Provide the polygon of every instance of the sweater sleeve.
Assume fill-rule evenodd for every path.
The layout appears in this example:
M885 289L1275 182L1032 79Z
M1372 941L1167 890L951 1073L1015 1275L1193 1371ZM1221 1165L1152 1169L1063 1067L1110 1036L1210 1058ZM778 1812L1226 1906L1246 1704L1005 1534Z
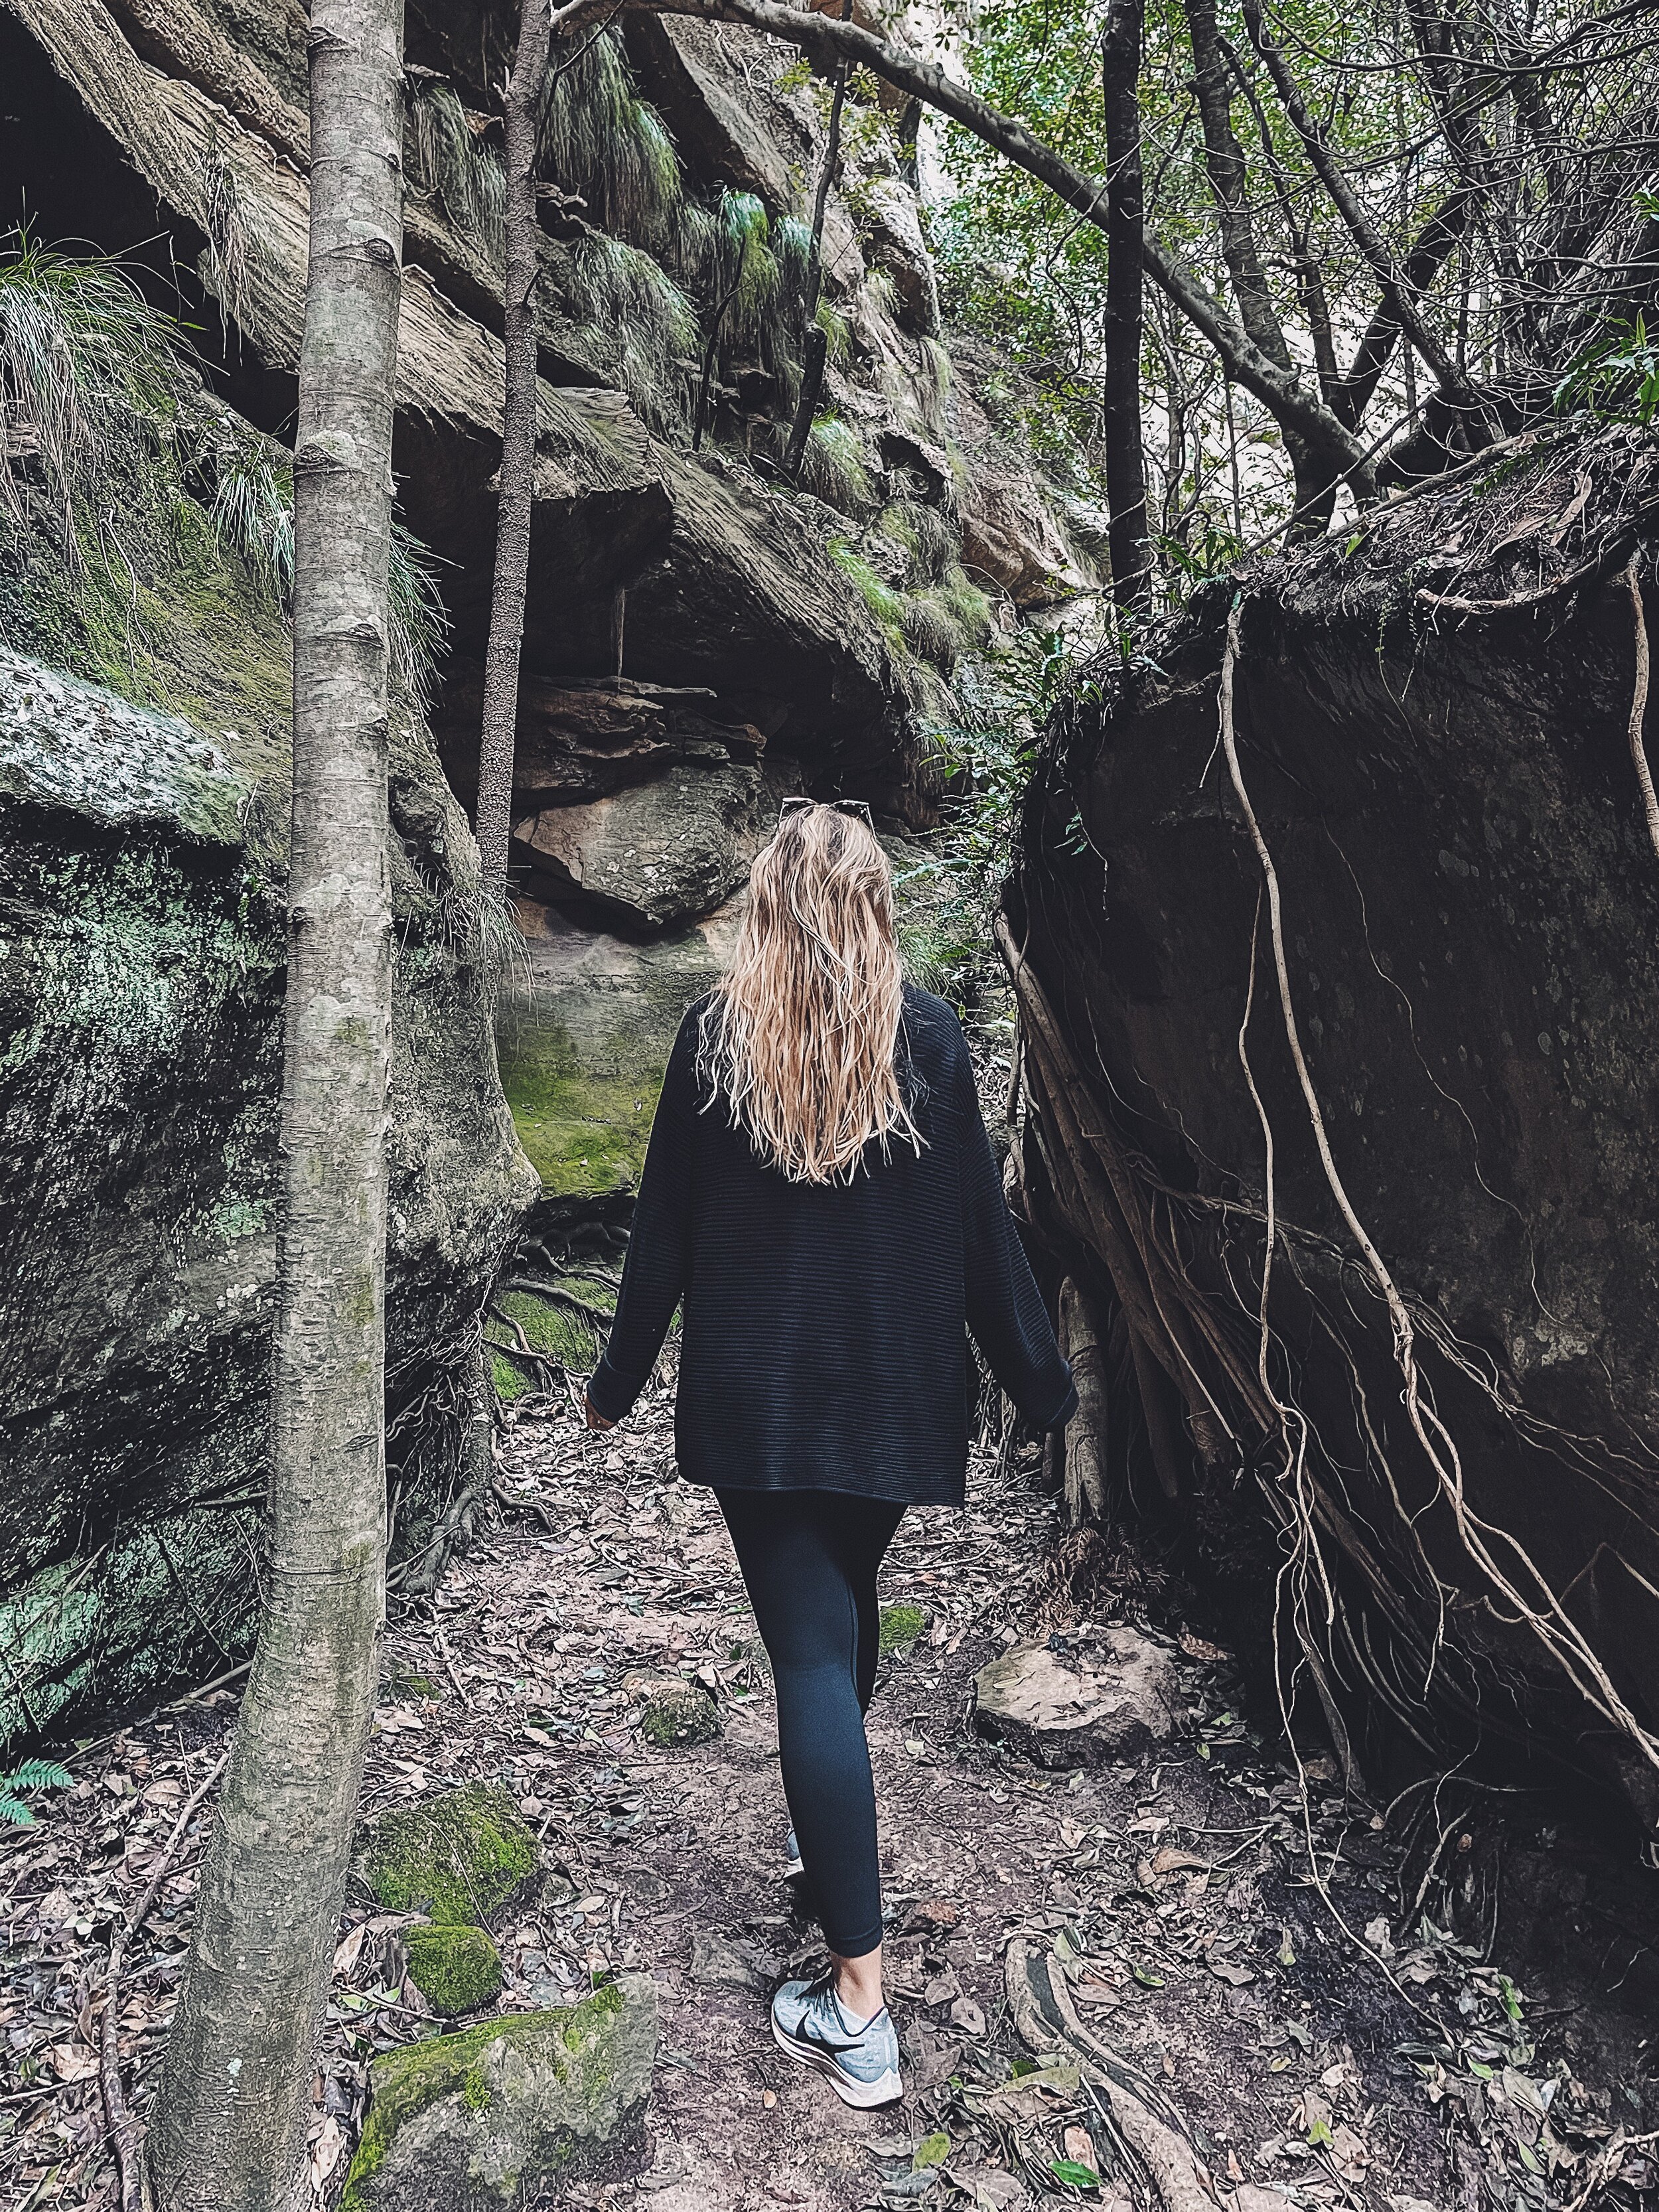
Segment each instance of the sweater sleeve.
M672 1050L653 1121L615 1315L605 1351L588 1384L587 1397L596 1411L609 1420L619 1420L630 1410L650 1375L690 1276L692 1217L691 1164L696 1104L695 1066L698 1007L684 1018Z
M995 1378L1022 1415L1041 1430L1060 1427L1076 1413L1078 1401L1068 1364L1060 1353L1002 1188L979 1105L971 1062L963 1042L957 1072L962 1129L962 1188L967 1322L971 1335Z

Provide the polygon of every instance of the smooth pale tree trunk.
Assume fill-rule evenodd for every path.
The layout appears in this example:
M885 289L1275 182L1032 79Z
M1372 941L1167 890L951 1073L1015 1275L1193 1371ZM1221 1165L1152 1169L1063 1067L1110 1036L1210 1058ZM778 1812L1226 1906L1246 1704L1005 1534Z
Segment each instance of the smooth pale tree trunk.
M536 171L539 111L550 45L549 0L523 0L517 51L504 101L506 173L504 283L505 395L494 580L485 665L476 825L483 897L498 903L506 897L520 662L530 554L538 416L538 343L536 297L540 267Z
M1143 605L1150 599L1152 577L1141 416L1140 378L1144 316L1142 242L1145 226L1139 89L1143 45L1144 0L1109 0L1102 40L1103 112L1107 155L1108 238L1104 392L1109 535L1114 599L1121 611Z
M391 459L402 249L402 0L312 0L309 45L312 167L309 270L295 453L294 756L284 1073L281 1120L283 1215L273 1381L268 1530L258 1643L201 1883L193 1938L149 2145L160 2212L295 2212L312 2203L303 2171L317 2035L326 1997L378 1668L384 1594L383 1305L386 1201L386 1128L392 959L386 840L387 573L392 514Z

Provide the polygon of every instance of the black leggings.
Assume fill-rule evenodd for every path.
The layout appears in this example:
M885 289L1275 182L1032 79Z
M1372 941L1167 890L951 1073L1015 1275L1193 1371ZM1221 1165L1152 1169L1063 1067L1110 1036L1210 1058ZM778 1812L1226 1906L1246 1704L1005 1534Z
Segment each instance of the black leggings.
M783 1784L808 1884L830 1950L841 1957L860 1957L881 1943L883 1929L874 1793L862 1718L872 1692L878 1655L878 1569L905 1509L899 1503L817 1490L766 1492L720 1487L716 1490L774 1674Z

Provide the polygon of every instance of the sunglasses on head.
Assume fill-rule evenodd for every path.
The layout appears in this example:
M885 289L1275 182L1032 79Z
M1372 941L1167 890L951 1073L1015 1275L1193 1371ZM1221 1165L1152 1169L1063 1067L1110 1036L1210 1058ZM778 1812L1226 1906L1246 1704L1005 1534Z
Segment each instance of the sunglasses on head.
M784 798L780 809L780 822L796 813L821 804L837 812L862 821L866 827L874 828L869 805L860 800L839 799L819 802L802 794Z

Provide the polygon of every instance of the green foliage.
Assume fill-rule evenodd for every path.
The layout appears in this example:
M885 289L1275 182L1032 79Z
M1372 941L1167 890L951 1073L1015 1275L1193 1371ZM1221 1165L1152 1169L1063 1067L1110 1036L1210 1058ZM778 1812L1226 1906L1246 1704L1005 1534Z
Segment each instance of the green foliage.
M495 258L502 252L506 190L504 168L497 153L481 140L453 88L441 79L419 79L408 108L407 159L410 180L416 191L435 197L454 226L478 239Z
M822 414L811 424L803 453L799 481L802 489L850 519L860 520L872 513L878 502L857 434L833 414Z
M814 319L818 327L824 331L826 341L826 357L830 364L838 368L845 368L850 357L852 340L850 327L847 319L826 298L820 298Z
M654 252L670 258L681 249L685 199L679 157L656 111L640 97L619 38L613 29L580 41L573 53L550 70L541 122L540 145L542 164L554 183L584 198L589 221Z
M1649 337L1644 315L1638 313L1632 319L1617 319L1579 350L1554 391L1554 404L1562 411L1577 409L1595 414L1600 420L1634 422L1646 427L1659 412L1659 340Z
M899 873L900 895L927 917L919 950L939 980L916 975L940 995L959 1000L972 996L981 981L1000 977L1000 964L993 948L992 927L1011 860L1012 834L1035 767L1041 727L1060 697L1078 683L1078 665L1064 634L1025 629L994 656L964 659L957 670L948 714L932 731L940 765L953 786L941 830L929 842L927 858Z
M734 350L759 343L777 306L781 269L770 240L770 227L763 203L749 192L727 188L715 204L708 278L711 305L725 304L721 336Z
M596 231L578 240L572 250L573 305L599 334L618 380L643 418L658 430L671 431L684 425L687 408L688 366L699 351L700 337L696 312L685 294L651 256L619 239Z
M39 1758L24 1760L8 1774L0 1774L0 1823L25 1827L39 1826L36 1814L23 1802L26 1796L42 1790L63 1790L73 1787L74 1777L58 1762Z
M157 460L170 474L181 405L196 387L187 340L175 320L152 307L117 262L101 258L75 258L41 246L24 229L0 235L0 499L20 514L19 470L36 471L61 525L64 547L73 562L82 558L76 514L135 458Z
M882 580L869 562L842 539L831 542L830 556L860 592L868 610L886 633L891 643L902 649L905 643L903 634L904 597Z
M882 1606L879 1613L878 1648L881 1656L909 1650L927 1632L933 1617L927 1608L916 1604L896 1603Z
M235 417L223 416L210 422L199 440L193 459L193 478L206 488L208 519L220 544L241 559L258 587L287 616L290 607L294 575L294 486L292 457L287 449ZM388 572L389 672L392 681L424 708L447 641L448 616L437 586L434 560L403 523L393 521Z

